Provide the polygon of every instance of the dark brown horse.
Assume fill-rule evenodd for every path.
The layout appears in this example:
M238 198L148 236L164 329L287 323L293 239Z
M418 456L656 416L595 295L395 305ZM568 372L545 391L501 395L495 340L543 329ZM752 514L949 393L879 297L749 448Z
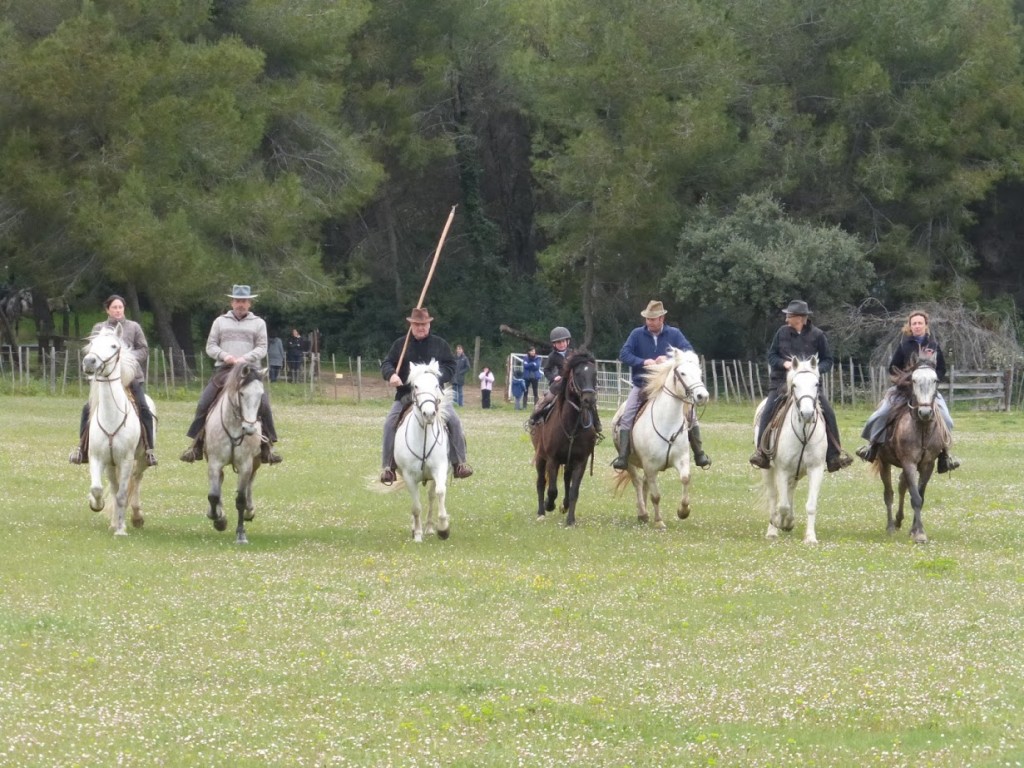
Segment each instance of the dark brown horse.
M934 470L937 457L950 444L950 434L934 403L937 392L938 382L936 371L930 364L923 363L916 366L911 373L902 377L895 385L907 402L895 408L892 425L886 432L886 438L875 459L875 465L880 474L884 488L884 499L887 510L887 532L891 534L901 527L904 517L905 496L909 490L914 516L910 534L915 543L926 543L927 539L921 518L925 490ZM898 509L895 520L892 513L893 493L890 469L894 466L900 468L899 490L900 494Z
M597 439L594 416L597 405L597 371L595 358L587 352L579 349L567 359L563 368L561 386L546 420L536 425L532 431L532 440L535 450L535 462L537 473L538 520L545 519L545 511L553 511L558 493L557 481L560 467L564 467L564 495L561 509L566 515L566 526L575 526L575 511L580 485L588 459L592 459ZM545 505L545 486L548 491Z

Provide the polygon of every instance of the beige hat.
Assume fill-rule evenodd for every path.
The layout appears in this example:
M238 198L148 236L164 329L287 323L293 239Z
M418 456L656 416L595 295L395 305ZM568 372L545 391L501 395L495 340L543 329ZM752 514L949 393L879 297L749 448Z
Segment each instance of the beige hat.
M651 300L645 310L640 313L643 318L650 319L657 318L666 315L667 311L664 307L662 301Z

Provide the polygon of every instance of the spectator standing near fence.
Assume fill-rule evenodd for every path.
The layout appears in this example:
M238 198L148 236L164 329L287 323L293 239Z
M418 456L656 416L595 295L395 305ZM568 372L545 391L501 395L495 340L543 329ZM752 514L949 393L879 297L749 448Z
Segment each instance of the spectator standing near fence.
M470 362L468 358L465 354L463 346L459 343L456 347L455 365L456 365L453 381L453 392L455 404L461 407L464 406L464 390L465 378L470 369Z
M511 384L511 389L515 404L515 410L522 410L525 406L525 402L527 394L527 383L525 379L514 375Z
M279 336L274 335L269 337L267 355L270 381L275 382L278 380L280 373L284 366L285 360L285 355L283 342Z
M538 389L539 382L542 377L542 363L541 358L537 355L536 348L531 346L523 360L523 379L528 390L532 390L534 405L536 406L539 400Z
M478 377L480 381L481 393L481 398L482 408L487 409L491 408L491 393L495 378L489 367L484 367Z
M293 328L287 343L286 355L288 380L294 383L299 380L305 352L307 349L307 343L298 330Z

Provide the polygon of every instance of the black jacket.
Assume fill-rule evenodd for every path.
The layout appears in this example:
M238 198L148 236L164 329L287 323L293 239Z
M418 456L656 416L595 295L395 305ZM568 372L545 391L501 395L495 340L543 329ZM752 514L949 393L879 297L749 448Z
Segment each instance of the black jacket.
M940 381L945 378L946 368L942 351L938 343L927 333L923 342L918 342L913 336L904 336L894 352L889 365L890 372L896 374L915 367L919 356L922 349L930 349L936 353L936 372Z
M785 383L787 372L783 364L793 357L805 360L816 354L818 358L818 369L821 374L829 373L833 366L833 359L824 332L809 322L799 334L787 324L778 329L768 350L767 356L771 371L769 380L773 386L781 386Z
M438 336L431 334L421 341L410 334L407 349L398 373L403 382L407 380L411 363L424 364L435 358L438 362L441 372L440 382L442 386L452 381L456 371L456 361L448 342ZM406 337L402 336L395 341L380 366L383 378L386 382L395 371ZM411 391L407 385L403 384L396 389L396 401Z

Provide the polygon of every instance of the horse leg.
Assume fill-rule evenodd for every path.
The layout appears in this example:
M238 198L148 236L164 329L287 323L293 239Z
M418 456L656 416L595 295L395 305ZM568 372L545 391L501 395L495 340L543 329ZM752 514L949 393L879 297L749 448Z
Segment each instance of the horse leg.
M792 531L794 527L794 514L793 510L797 480L795 476L786 478L784 495L782 497L782 501L779 506L779 515L781 522L781 529L784 531Z
M575 512L580 486L585 469L585 461L577 461L572 465L571 470L569 464L564 468L563 473L565 480L565 498L564 503L567 516L564 524L568 527L574 527L576 523Z
M780 520L778 514L778 493L776 487L774 478L772 475L773 470L761 470L762 478L762 484L769 515L769 522L766 534L766 538L773 541L778 538Z
M446 507L446 481L436 482L434 490L436 500L437 516L437 534L439 539L444 540L448 539L450 535L450 522Z
M144 518L141 512L141 475L146 465L144 460L136 460L135 471L132 476L129 486L128 501L132 511L131 522L134 528L142 528L144 524Z
M657 470L644 467L644 471L650 493L651 503L653 507L654 515L652 526L655 530L665 530L666 526L662 517L660 508L661 494L657 476L658 474Z
M824 466L819 465L808 470L808 495L805 509L807 517L804 544L818 544L815 528L817 502L825 470Z
M894 495L891 477L891 465L883 461L880 463L880 475L883 485L883 497L886 508L887 516L887 534L893 535L899 526L894 520L893 513L893 503Z
M427 506L426 521L424 527L424 534L428 536L436 533L434 517L435 516L436 494L436 484L434 480L429 479L424 482L427 493Z
M547 463L547 486L545 508L546 511L554 511L555 507L555 503L558 495L558 487L557 483L558 479L559 466L555 461L549 460Z
M208 494L209 509L206 516L212 520L215 530L220 531L226 530L227 521L222 509L221 493L223 478L223 466L218 461L208 458L208 472L210 487Z
M128 503L129 487L134 469L134 459L126 459L115 469L111 469L112 480L116 482L114 495L115 506L111 522L116 536L127 536L126 525L126 508Z
M931 473L931 463L927 468L918 475L910 488L911 502L914 512L914 517L910 532L910 536L915 543L922 544L927 543L928 539L924 530L922 516L925 489Z
M236 490L235 505L237 514L236 537L236 544L249 544L245 530L245 517L249 503L248 499L252 480L252 465L250 462L248 468L243 467L238 475L238 482Z
M688 448L677 467L681 484L681 495L680 504L677 510L677 516L680 520L684 520L688 518L691 511L689 501L689 488L691 477L689 457Z
M639 523L647 523L649 519L646 505L647 487L646 477L642 482L635 467L631 464L626 467L637 498L637 518Z
M90 509L95 512L101 511L104 507L103 491L104 493L103 478L104 468L95 448L95 443L93 443L94 449L90 451L89 461L90 473L90 490L88 499Z
M908 480L905 466L899 477L898 488L899 497L897 514L895 520L895 526L897 529L901 528L904 519L905 499L908 488Z
M536 485L536 490L538 502L537 511L537 520L542 521L546 519L545 512L544 497L547 473L546 468L546 460L538 454L535 458L535 465L537 474Z
M413 478L404 478L411 497L411 531L414 542L418 543L422 543L423 539L423 531L421 525L421 516L422 508L419 487L415 481L410 482Z

